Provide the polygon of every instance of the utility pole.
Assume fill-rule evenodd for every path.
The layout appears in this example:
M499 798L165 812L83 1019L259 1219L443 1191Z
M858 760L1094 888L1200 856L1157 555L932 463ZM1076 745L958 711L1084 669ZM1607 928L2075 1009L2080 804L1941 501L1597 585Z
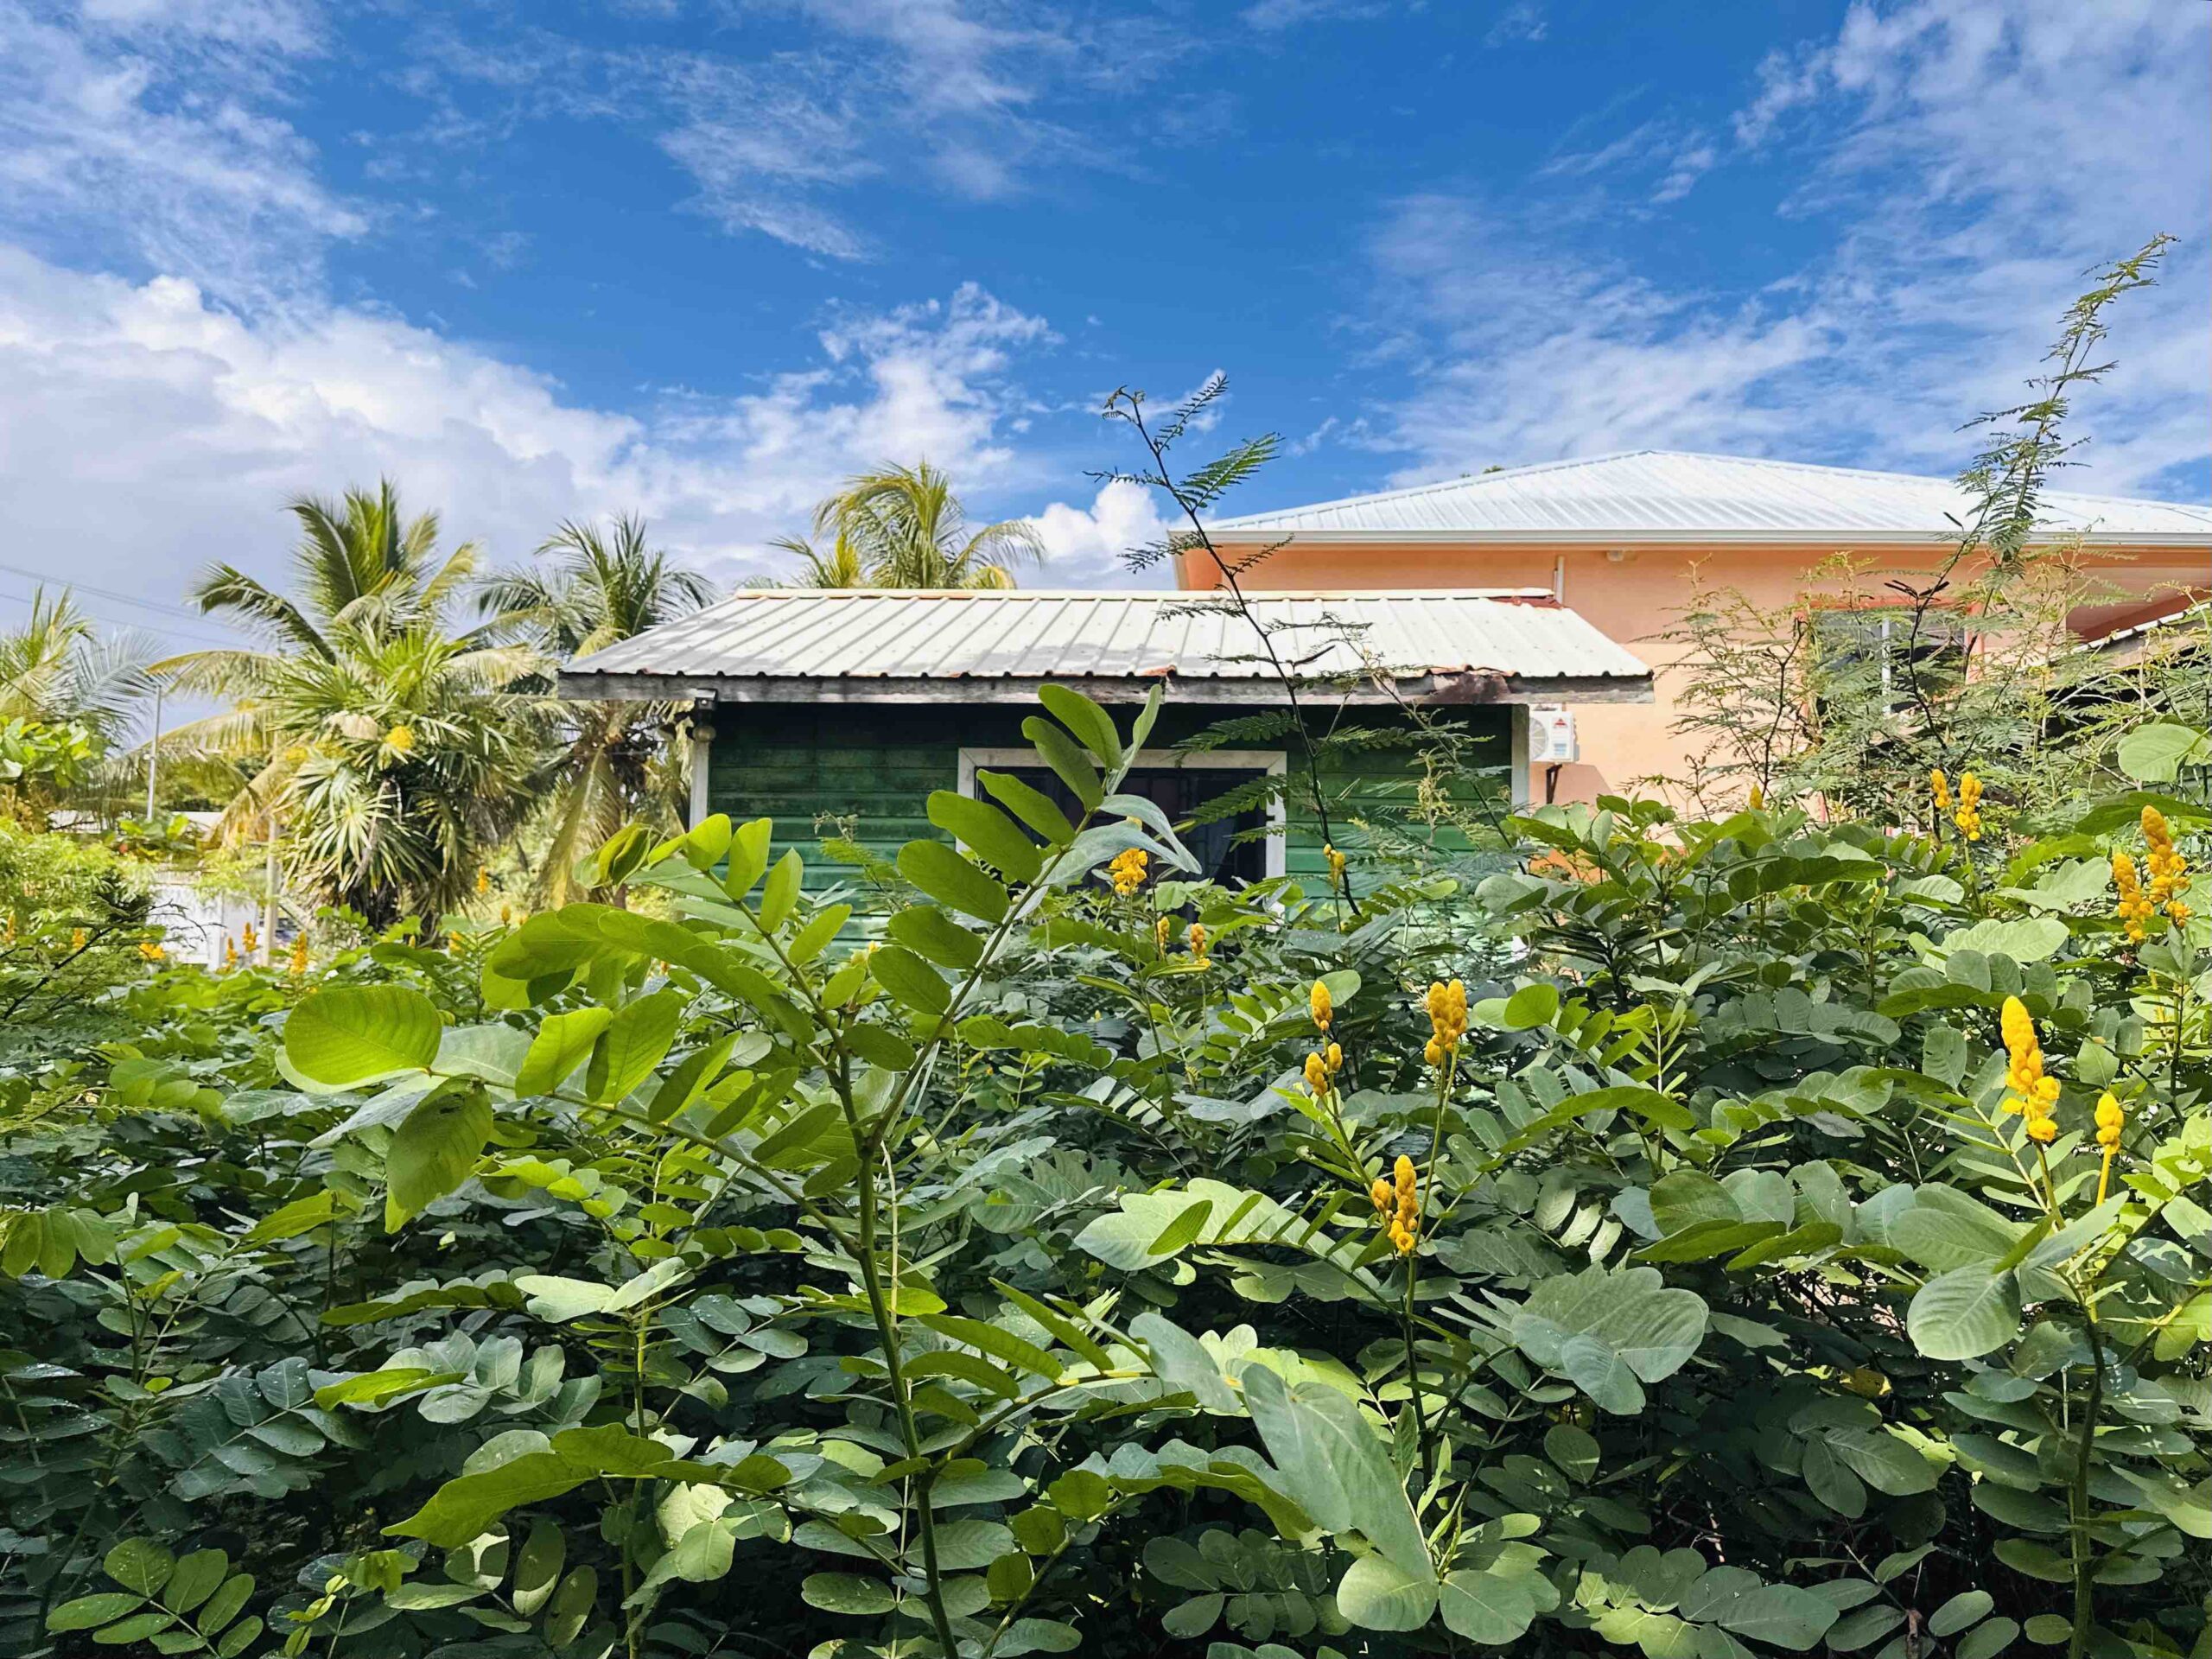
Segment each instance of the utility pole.
M149 754L145 817L147 833L151 834L156 805L156 791L163 688L162 683L157 680L155 686L153 713L153 734L147 750Z
M268 833L265 869L265 893L263 926L259 953L261 963L265 966L272 963L277 918L278 847L276 817L272 808L267 819Z

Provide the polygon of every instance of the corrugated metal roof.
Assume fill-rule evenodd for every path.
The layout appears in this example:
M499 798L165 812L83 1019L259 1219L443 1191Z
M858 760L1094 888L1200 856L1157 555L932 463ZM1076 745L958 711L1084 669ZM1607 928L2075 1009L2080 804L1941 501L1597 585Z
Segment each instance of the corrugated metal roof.
M1951 480L1758 459L1649 450L1518 467L1405 489L1219 520L1208 529L1228 540L1256 540L1294 534L1319 538L1625 543L1813 541L1841 544L1914 542L1951 536L1970 504ZM2050 492L2042 498L2042 518L2054 537L2082 534L2094 542L2212 546L2212 506Z
M1047 680L1117 683L1139 691L1165 677L1260 692L1275 677L1246 620L1199 594L1112 592L825 592L794 589L740 592L704 610L569 664L561 687L569 696L677 696L696 687L722 696L801 696L804 686L849 699ZM1450 591L1264 594L1252 601L1284 660L1304 677L1356 674L1372 664L1397 679L1495 677L1517 684L1616 681L1612 696L1648 696L1649 671L1639 659L1546 594Z

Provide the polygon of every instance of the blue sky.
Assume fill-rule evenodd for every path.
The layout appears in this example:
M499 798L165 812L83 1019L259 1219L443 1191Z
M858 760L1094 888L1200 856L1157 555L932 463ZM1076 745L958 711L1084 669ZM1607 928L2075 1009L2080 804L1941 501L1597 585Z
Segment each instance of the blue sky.
M1652 445L1952 473L1969 449L1960 421L2015 397L2086 267L2166 230L2181 237L2161 287L2119 315L2111 385L2088 401L2077 488L2203 500L2211 492L2212 8L2187 0L1514 0L1453 4L1368 0L1113 0L1077 8L1006 0L665 0L318 4L315 0L0 0L0 609L16 614L33 569L110 588L96 606L181 637L195 625L111 595L168 604L210 556L276 570L287 544L282 500L390 473L460 535L518 559L560 518L639 508L671 546L734 579L849 470L925 455L954 471L978 512L1039 517L1059 585L1120 581L1115 552L1153 529L1152 504L1087 475L1131 458L1096 408L1121 383L1170 400L1219 368L1232 378L1216 437L1277 429L1290 453L1234 504L1245 511L1504 465Z

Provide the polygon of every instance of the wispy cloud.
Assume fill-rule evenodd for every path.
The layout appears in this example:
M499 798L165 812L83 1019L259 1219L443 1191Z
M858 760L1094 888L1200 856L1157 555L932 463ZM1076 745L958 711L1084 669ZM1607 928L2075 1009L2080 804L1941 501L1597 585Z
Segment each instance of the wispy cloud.
M2202 133L2212 123L2202 60L2212 42L2212 10L2126 0L2094 9L1999 0L1922 0L1893 8L1855 5L1836 35L1770 58L1726 138L1648 120L1617 141L1555 157L1545 172L1580 187L1624 166L1665 166L1646 202L1675 200L1733 148L1788 160L1795 181L1767 207L1821 227L1819 252L1788 279L1744 289L1682 287L1649 274L1633 242L1600 238L1582 213L1568 236L1545 200L1447 192L1400 200L1379 222L1371 241L1379 354L1405 371L1410 389L1378 414L1372 440L1403 453L1403 479L1641 445L1733 448L1948 472L1972 445L1955 428L1970 414L2013 401L2089 265L2128 252L2159 229L2198 233L2173 253L2162 285L2120 308L2113 346L2121 365L2082 410L2095 472L2081 486L2202 493L2211 413L2202 370L2212 350L2202 297L2211 273L2201 228L2212 221L2212 170L2201 145L2144 144L2144 132ZM2034 143L1992 111L2037 111Z
M225 296L267 298L314 287L328 241L363 234L371 221L363 208L333 194L318 179L314 149L286 120L270 112L299 58L319 50L321 37L307 8L271 0L98 1L73 20L17 0L0 0L0 232L62 254L128 261L147 270L183 274Z

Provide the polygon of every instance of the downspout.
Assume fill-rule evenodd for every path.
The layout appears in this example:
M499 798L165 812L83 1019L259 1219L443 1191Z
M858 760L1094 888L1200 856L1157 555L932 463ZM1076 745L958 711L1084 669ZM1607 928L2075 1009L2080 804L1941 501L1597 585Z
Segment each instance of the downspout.
M1555 555L1552 584L1553 597L1555 602L1564 603L1566 576L1566 563L1564 551Z

